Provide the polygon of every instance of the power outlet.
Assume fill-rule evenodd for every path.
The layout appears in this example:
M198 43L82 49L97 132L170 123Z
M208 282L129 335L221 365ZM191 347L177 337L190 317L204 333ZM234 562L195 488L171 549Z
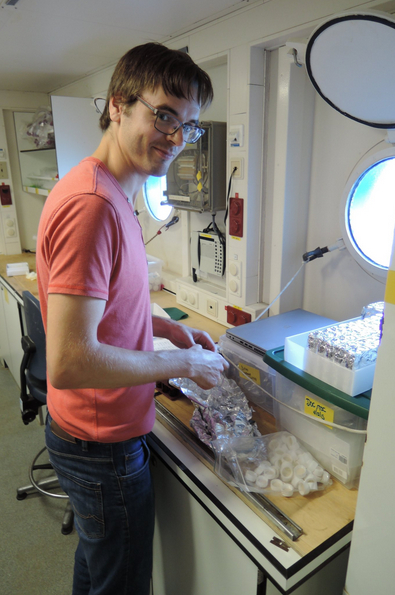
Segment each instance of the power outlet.
M236 167L236 171L233 174L233 178L238 179L242 179L243 177L243 159L241 158L232 158L230 162L231 169L231 173Z
M244 200L237 195L236 193L235 197L230 197L229 204L229 235L237 237L243 237L243 220Z
M8 172L7 163L5 162L0 162L0 179L8 179Z
M214 317L218 317L218 304L217 300L212 299L208 298L207 301L207 314L208 314Z
M199 298L198 293L189 289L183 287L182 286L178 292L177 291L177 296L180 300L183 303L187 306L189 306L198 309L199 305Z

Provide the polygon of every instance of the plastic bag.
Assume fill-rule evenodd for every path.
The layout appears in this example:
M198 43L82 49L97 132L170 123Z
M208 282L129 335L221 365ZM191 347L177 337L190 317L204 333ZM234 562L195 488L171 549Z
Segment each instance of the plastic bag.
M51 110L45 107L41 107L34 114L32 122L25 126L23 132L23 137L32 140L37 148L54 148L55 146L53 119Z
M264 436L254 437L250 436L218 438L211 443L215 456L215 472L229 483L238 487L243 491L291 497L295 494L305 496L312 492L323 489L332 483L329 473L323 469L310 453L300 444L296 437L286 431Z

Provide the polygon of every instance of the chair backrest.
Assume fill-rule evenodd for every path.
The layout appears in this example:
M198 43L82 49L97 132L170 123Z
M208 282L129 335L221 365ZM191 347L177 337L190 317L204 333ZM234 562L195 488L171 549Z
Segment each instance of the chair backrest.
M29 365L29 373L39 380L46 381L46 342L39 301L28 291L24 291L22 294L24 305L25 318L27 330L27 334L34 344L36 350L32 359Z

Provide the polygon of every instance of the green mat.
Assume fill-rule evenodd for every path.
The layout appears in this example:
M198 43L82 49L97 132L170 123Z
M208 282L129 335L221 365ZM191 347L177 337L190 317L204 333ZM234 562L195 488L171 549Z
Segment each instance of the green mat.
M188 314L179 309L175 307L170 307L168 308L164 308L164 311L169 315L172 320L176 320L176 321L187 318Z

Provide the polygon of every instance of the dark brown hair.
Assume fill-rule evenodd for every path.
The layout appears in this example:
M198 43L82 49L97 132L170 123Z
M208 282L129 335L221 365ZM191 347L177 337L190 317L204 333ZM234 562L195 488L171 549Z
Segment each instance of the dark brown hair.
M111 122L109 114L109 102L112 97L117 97L119 101L127 106L133 105L136 100L136 96L141 94L146 88L152 91L161 85L167 94L186 99L191 99L196 96L198 102L201 107L207 107L213 99L213 90L210 78L206 72L196 65L189 55L182 51L170 49L159 43L148 43L131 48L119 61L112 76L108 90L105 107L100 118L100 126L103 131L107 130Z

